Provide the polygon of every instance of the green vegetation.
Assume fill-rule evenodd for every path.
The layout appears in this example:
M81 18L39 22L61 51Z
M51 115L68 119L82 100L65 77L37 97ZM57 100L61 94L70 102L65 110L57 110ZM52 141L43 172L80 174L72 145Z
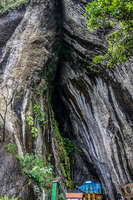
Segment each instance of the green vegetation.
M43 190L45 185L49 185L53 179L53 171L52 164L51 166L48 162L46 167L45 165L44 167L44 162L42 158L42 157L37 156L37 157L32 154L30 154L26 153L24 157L20 156L17 156L20 162L20 164L22 167L22 169L23 173L29 177L29 180L36 182L41 192Z
M29 183L34 182L37 184L41 192L44 188L44 186L46 186L50 185L52 180L53 180L54 176L53 175L53 168L51 164L48 161L46 164L41 156L36 156L32 154L26 153L25 156L19 156L18 153L16 146L13 144L9 143L6 148L9 153L14 153L14 154L19 161L20 164L22 168L22 172L26 175L27 175L29 179ZM3 199L0 199L1 200L8 200L7 197L0 197ZM10 200L18 200L14 198Z
M19 6L19 5L24 3L28 3L29 0L1 0L0 3L0 13L3 13L9 10Z
M18 198L12 197L13 198L9 198L5 196L2 197L1 195L0 200L18 200Z
M34 94L38 96L40 96L44 94L44 92L46 92L48 88L48 84L47 79L44 73L42 76L42 77L41 81L39 85L39 86L34 89Z
M45 113L44 112L38 104L34 104L33 111L34 109L34 113L40 126L43 127L44 126L46 122L44 118L45 117ZM34 125L34 120L32 116L27 116L26 119L30 128L33 138L36 138L38 135L38 130Z
M64 147L65 147L67 154L69 157L74 155L76 146L73 141L68 138L63 138Z
M92 31L99 28L105 29L110 27L114 28L114 32L112 33L107 36L108 44L108 50L106 54L95 57L93 60L96 64L102 63L107 64L108 67L113 67L117 65L119 65L126 61L132 55L133 45L133 1L131 0L95 0L87 4L85 15L86 20L88 28Z
M34 137L35 139L38 135L38 131L36 127L34 127L34 120L32 116L27 116L26 119L28 123L28 124L30 127L33 139Z
M34 121L32 116L27 116L26 120L27 120L29 126L33 126L34 125Z
M33 126L32 128L31 126L31 131L33 138L36 138L38 136L38 132L37 128Z
M18 151L17 150L16 146L14 144L10 143L6 146L7 151L10 153L14 153L16 155Z
M54 118L54 114L52 110L51 113L52 111L52 117L53 125L55 136L57 140L58 144L58 159L62 172L63 175L65 179L65 184L67 187L67 188L71 189L73 186L71 178L70 169L70 161L65 148L64 145L64 143L60 133L58 127L57 123Z
M42 128L44 126L46 122L44 118L45 118L45 113L44 112L38 104L34 104L34 112L37 118L39 124Z

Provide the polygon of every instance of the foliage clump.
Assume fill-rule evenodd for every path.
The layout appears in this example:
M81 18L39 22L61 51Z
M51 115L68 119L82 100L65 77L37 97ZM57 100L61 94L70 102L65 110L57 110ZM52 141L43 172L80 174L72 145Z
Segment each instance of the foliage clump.
M33 182L37 184L41 192L42 190L43 192L44 187L50 185L54 177L53 172L53 167L48 161L46 164L41 156L36 156L32 154L27 153L23 156L18 155L18 152L16 146L13 144L9 143L6 148L9 153L14 153L14 154L19 161L20 164L22 168L22 172L26 175L27 175L29 179L29 183L31 183ZM7 197L0 197L4 199L0 199L1 200L8 200ZM14 198L10 200L18 200Z
M45 124L46 123L45 118L45 113L38 104L34 104L33 111L34 109L34 113L40 126L43 127ZM32 137L35 138L38 136L38 130L34 125L34 119L33 117L29 115L29 116L26 117L26 121L27 121L30 128L31 134L32 132Z
M44 126L46 122L44 118L45 118L45 113L44 112L38 104L34 104L34 112L37 118L39 125L43 127Z
M95 0L87 4L85 15L86 20L88 28L92 31L99 28L106 29L104 28L110 27L114 28L114 32L110 34L107 36L108 44L108 49L107 53L103 56L101 55L93 59L93 61L97 64L102 62L106 63L108 67L114 67L115 65L119 65L126 61L132 54L133 52L133 1L131 0Z
M3 13L9 10L19 6L19 5L24 3L28 3L29 0L1 0L0 3L0 13Z
M34 137L35 139L38 135L38 130L37 129L34 125L34 120L32 116L27 116L26 119L28 123L28 124L30 127L33 139Z
M62 173L65 179L65 184L67 187L67 188L71 189L73 186L72 179L71 181L70 165L70 161L64 145L63 138L61 136L56 120L54 118L54 114L52 110L52 115L53 115L52 117L53 125L55 136L57 140L58 144L58 158L57 156L62 172Z
M18 152L17 149L15 145L11 143L9 143L6 147L6 148L9 153L13 153L15 156Z
M34 181L42 192L45 185L49 185L53 179L53 170L51 165L47 163L47 166L44 166L44 162L42 158L43 157L35 156L32 154L30 154L26 153L25 156L18 156L19 161L22 168L23 173L29 177L29 180Z

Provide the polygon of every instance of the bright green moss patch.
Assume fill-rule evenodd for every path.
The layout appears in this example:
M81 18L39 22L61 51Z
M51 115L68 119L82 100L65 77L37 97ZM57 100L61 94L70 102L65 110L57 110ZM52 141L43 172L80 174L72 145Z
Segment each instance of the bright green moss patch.
M11 9L15 8L24 3L28 3L29 0L1 0L0 3L0 13L3 13Z

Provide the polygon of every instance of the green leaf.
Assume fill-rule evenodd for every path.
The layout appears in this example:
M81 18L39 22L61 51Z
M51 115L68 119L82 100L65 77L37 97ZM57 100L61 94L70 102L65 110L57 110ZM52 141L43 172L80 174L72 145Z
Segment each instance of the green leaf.
M105 29L110 26L116 29L116 25L120 23L119 30L112 33L107 37L108 43L108 50L106 54L102 58L102 62L104 61L105 64L110 67L114 67L115 65L119 65L126 61L132 55L133 47L133 31L132 33L133 27L133 1L131 0L100 0L93 0L93 1L87 4L85 13L86 23L90 31L94 30L98 28L103 28ZM96 56L98 57L93 58L94 63L99 64L101 61L101 56Z

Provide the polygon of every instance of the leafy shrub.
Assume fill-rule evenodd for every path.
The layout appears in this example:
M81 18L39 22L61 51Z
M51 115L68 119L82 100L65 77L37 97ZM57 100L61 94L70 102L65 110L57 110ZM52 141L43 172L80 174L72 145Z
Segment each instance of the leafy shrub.
M20 164L22 168L22 172L29 177L30 182L35 182L37 184L41 191L43 190L44 186L46 186L50 185L50 184L53 179L53 168L51 164L47 162L45 167L44 162L42 158L43 157L33 155L33 154L26 153L25 156L19 156L17 150L16 146L15 145L10 143L10 144L6 145L8 146L6 147L8 152L13 153L15 154L16 158L18 158ZM0 200L11 200L7 197L0 197ZM18 200L15 198L10 199L13 200Z
M92 31L95 29L100 28L104 29L110 26L117 30L107 36L108 44L108 49L107 53L103 56L98 56L97 58L93 59L97 64L104 61L107 66L110 67L114 67L115 65L119 65L126 61L132 54L133 50L133 19L133 1L131 0L100 0L93 0L93 1L87 4L85 15L86 20L88 28ZM119 29L118 27L119 24Z
M37 118L38 122L40 126L44 126L44 125L46 122L44 118L45 117L45 113L44 112L38 104L34 104L34 112Z
M19 162L20 160L20 165L22 166L22 170L24 174L28 176L32 181L36 182L41 191L42 191L44 186L50 184L53 178L53 170L51 165L50 164L46 164L48 165L44 167L44 163L42 157L37 157L32 154L30 154L26 153L24 157L20 156L18 156Z

